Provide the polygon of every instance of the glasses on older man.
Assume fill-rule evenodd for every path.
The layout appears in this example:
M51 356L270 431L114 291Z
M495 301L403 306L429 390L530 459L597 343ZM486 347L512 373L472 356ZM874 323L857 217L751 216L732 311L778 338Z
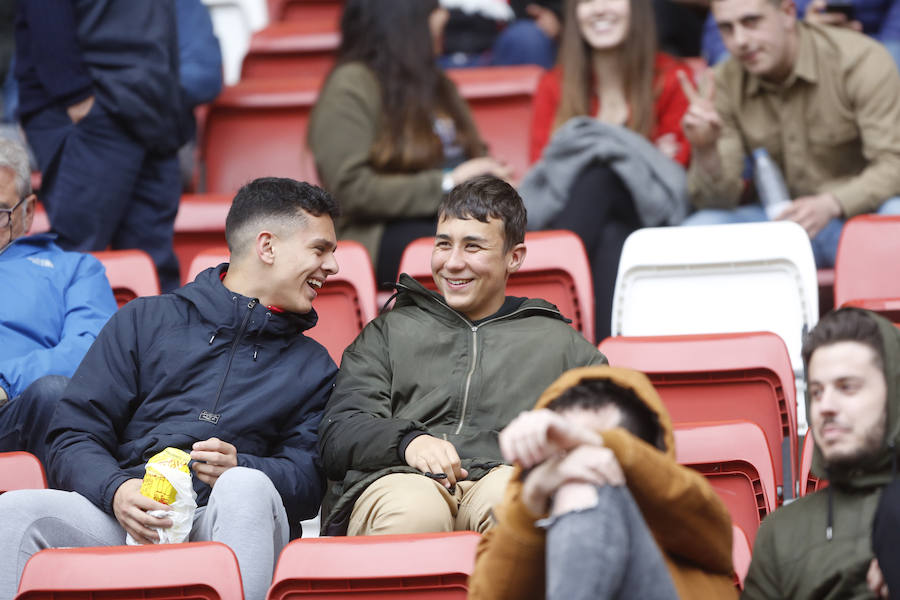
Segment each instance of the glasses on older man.
M28 199L27 195L26 197L19 200L13 207L0 209L0 229L5 228L11 226L12 214L18 209L20 205Z

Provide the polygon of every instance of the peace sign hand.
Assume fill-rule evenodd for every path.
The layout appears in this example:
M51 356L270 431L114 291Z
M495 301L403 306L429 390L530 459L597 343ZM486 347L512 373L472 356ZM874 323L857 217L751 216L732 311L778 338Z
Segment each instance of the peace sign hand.
M680 70L677 74L680 85L689 102L689 107L682 119L682 128L686 137L696 151L712 148L717 141L721 131L722 123L714 104L715 86L714 75L711 70L707 70L701 78L699 87L695 87L686 74Z

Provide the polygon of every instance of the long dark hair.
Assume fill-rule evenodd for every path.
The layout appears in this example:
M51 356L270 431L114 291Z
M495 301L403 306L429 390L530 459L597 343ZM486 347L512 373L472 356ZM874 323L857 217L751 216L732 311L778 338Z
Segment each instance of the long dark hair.
M430 14L439 7L438 0L346 0L341 23L342 39L336 67L349 62L362 62L373 72L381 87L383 109L379 132L371 150L370 158L374 167L380 171L411 172L442 166L443 146L433 127L434 117L440 115L450 117L455 123L458 141L468 157L481 156L484 151L474 127L467 118L455 87L435 62L433 42L428 22Z
M630 21L626 38L618 49L619 63L623 76L626 100L630 109L627 127L647 137L651 135L655 122L654 108L657 91L655 87L656 28L651 0L630 0ZM582 37L576 15L576 6L579 0L566 0L564 24L558 62L563 72L561 99L553 128L558 127L574 116L588 115L590 110L591 86L595 79L592 69L591 48Z

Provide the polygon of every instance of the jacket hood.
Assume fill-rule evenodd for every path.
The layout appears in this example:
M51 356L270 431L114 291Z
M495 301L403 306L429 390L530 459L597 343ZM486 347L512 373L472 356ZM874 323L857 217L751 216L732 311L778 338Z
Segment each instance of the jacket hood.
M536 409L545 408L552 402L570 388L585 382L601 380L606 380L620 387L633 391L658 418L662 445L665 454L674 460L675 456L674 436L671 419L660 397L648 378L641 372L625 368L605 366L593 366L572 369L564 373L552 384L546 389L537 402Z
M885 437L881 452L864 464L856 466L851 469L836 469L828 468L818 447L815 447L812 462L813 473L843 487L860 489L885 485L893 479L896 473L896 450L900 442L900 330L891 322L877 314L865 311L870 317L876 321L881 335L884 360L884 372L887 396ZM806 400L807 415L810 414L810 397L807 389Z
M252 317L246 330L249 334L289 337L313 327L317 321L317 315L314 309L305 314L277 312L259 304L258 299L252 299L228 290L222 283L223 273L227 272L228 263L223 263L214 268L209 268L197 275L194 281L172 292L192 304L205 320L216 325L214 336L222 331L235 330L240 328L251 303L256 303L252 308Z
M442 320L457 324L461 318L467 323L472 324L469 319L449 306L444 298L438 293L428 289L409 275L402 273L395 285L396 307L415 305ZM571 323L570 319L565 318L556 306L542 299L526 298L522 304L515 312L516 314L537 313L566 322Z

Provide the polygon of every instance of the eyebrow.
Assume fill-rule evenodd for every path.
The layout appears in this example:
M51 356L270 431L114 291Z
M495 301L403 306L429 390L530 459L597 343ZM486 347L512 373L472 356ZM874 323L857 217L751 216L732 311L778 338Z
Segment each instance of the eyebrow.
M336 243L330 240L323 238L315 238L310 243L311 246L319 245L323 245L330 249L336 249Z
M462 238L462 242L486 242L489 240L483 236L471 235L467 235ZM450 241L451 237L447 234L437 234L436 237L438 239Z

